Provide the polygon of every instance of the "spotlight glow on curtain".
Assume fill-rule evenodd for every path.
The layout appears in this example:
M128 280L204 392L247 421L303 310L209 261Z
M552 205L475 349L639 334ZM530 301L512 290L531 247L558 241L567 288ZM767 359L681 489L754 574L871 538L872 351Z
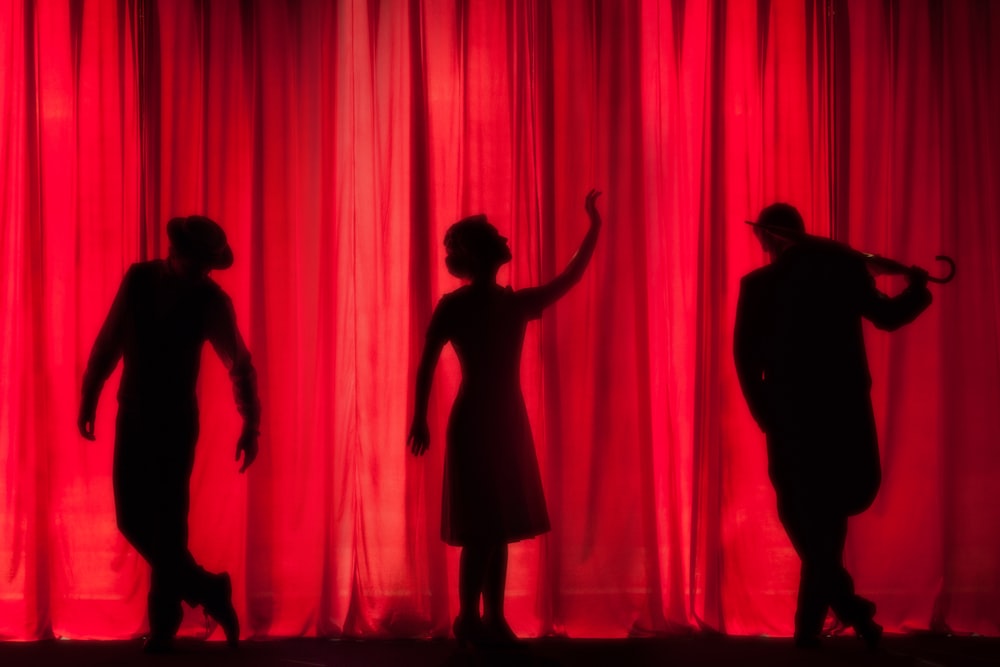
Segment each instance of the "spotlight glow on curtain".
M105 389L93 444L76 436L75 421L82 367L123 272L131 262L166 254L165 219L198 212L224 224L237 262L215 277L231 295L258 370L264 411L261 457L244 478L231 460L240 424L221 364L206 350L201 386L202 430L192 488L191 549L207 568L232 572L243 623L253 635L421 636L446 634L456 610L457 553L438 540L444 423L458 382L457 362L448 354L436 378L431 451L418 461L405 450L413 376L424 329L437 297L458 285L444 269L440 242L449 223L482 211L510 238L515 260L500 278L519 288L550 278L567 261L586 230L582 197L592 185L601 188L606 229L584 282L529 330L521 372L553 525L550 535L512 547L508 592L510 622L521 635L617 636L707 626L731 633L790 634L799 564L777 520L761 437L744 406L731 363L731 333L739 278L764 260L742 221L775 199L799 206L810 230L913 263L953 254L961 271L920 321L896 334L867 331L884 465L884 489L872 510L852 521L847 556L859 590L879 604L879 618L891 630L929 628L997 634L1000 599L1000 507L994 481L1000 474L1000 129L1000 7L971 1L875 3L864 0L564 1L349 0L325 2L3 0L0 14L0 638L129 637L144 630L145 566L115 529L110 477L116 376ZM191 612L185 632L203 633L200 613Z

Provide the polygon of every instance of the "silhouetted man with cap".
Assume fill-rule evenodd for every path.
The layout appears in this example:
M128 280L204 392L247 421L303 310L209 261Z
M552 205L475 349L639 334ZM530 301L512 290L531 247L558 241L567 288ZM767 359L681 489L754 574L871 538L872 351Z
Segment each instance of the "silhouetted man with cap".
M862 317L872 321L878 328L891 331L915 319L932 302L923 271L913 270L907 289L892 299L878 291L862 257L837 244L804 238L797 241L764 231L768 227L805 233L802 219L795 207L780 203L765 207L758 219L758 237L771 262L743 277L736 315L734 347L737 374L751 413L767 437L769 474L777 495L779 517L802 562L795 625L796 644L803 647L817 647L828 607L874 649L883 630L874 620L875 604L854 593L853 582L842 561L848 517L862 512L874 501L881 477L877 437L870 396L871 383L862 330Z
M79 426L82 437L94 440L94 418L101 389L120 358L124 361L119 391L113 478L118 529L152 567L148 604L150 635L144 648L151 653L169 651L182 618L181 600L203 608L220 623L231 647L239 642L239 622L231 600L231 584L228 573L212 574L199 567L188 550L189 484L199 426L196 384L203 343L209 340L228 370L233 383L237 408L245 422L237 446L236 459L243 455L242 473L255 459L258 447L259 404L254 367L237 327L231 300L208 275L211 269L227 269L234 259L223 230L209 218L195 216L171 219L166 227L171 246L168 259L136 263L128 269L94 346L83 379Z

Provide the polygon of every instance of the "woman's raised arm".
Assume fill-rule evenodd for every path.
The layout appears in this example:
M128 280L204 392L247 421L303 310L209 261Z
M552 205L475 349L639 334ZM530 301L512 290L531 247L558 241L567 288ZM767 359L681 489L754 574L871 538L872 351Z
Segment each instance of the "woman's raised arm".
M590 261L595 249L602 221L596 206L596 202L601 193L593 188L585 197L585 209L590 221L590 227L578 250L562 272L548 283L535 287L519 290L518 295L526 302L528 310L537 314L566 294L582 277Z

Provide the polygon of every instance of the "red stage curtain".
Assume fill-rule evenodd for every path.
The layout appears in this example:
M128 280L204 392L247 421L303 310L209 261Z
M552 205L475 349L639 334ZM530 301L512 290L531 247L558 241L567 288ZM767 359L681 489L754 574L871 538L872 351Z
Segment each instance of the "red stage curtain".
M261 458L244 478L231 461L239 426L224 370L207 350L201 386L202 432L192 485L191 550L207 568L232 572L244 627L254 635L415 636L446 633L456 610L457 553L438 540L444 422L459 379L455 358L447 353L436 378L430 453L418 461L404 448L416 358L435 299L458 285L443 268L441 239L450 222L484 211L511 241L515 259L500 278L518 288L549 279L569 258L584 234L583 196L591 185L601 188L606 227L585 281L528 330L522 374L554 530L512 548L508 592L510 623L522 635L616 636L705 626L732 633L789 634L799 565L776 517L762 439L745 408L731 364L731 333L739 278L764 260L742 221L775 199L797 205L811 230L914 263L947 251L961 271L918 322L895 334L867 331L886 479L874 508L852 522L847 557L860 591L876 601L889 630L929 628L997 634L1000 599L1000 502L997 495L1000 386L1000 47L1000 9L986 2L873 2L858 0L460 2L445 0L309 2L4 0L0 16L0 637L132 637L144 629L145 566L115 530L110 479L116 377L106 387L92 444L75 435L75 417L82 366L124 270L132 261L165 255L165 219L197 211L223 223L237 262L215 278L230 292L260 375L264 414ZM184 632L205 634L200 612L190 612Z

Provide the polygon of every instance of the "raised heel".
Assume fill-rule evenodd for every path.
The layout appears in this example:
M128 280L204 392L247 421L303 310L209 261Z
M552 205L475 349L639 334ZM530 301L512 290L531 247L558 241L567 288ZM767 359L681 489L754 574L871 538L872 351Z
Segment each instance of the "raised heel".
M239 643L240 631L239 619L232 603L232 585L228 573L221 573L218 577L215 585L215 589L204 603L205 611L219 623L225 634L227 645L231 648L237 648Z
M474 645L482 640L483 630L482 621L478 618L465 618L458 616L455 620L453 626L453 633L460 648L465 648L470 645Z

